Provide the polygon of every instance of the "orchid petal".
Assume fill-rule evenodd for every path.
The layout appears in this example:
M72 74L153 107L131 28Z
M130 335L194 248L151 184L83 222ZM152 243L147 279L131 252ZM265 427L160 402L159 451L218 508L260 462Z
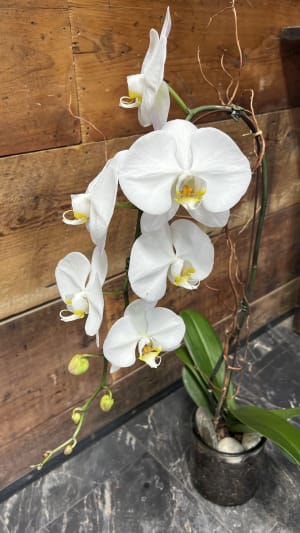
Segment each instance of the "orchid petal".
M90 272L90 263L86 257L79 252L71 252L62 259L57 265L55 272L56 281L59 292L63 300L66 302L66 297L75 293L83 290L88 276Z
M128 274L129 280L133 291L141 298L148 301L157 301L165 294L166 288L166 281L168 269L174 258L172 243L170 238L169 227L168 230L164 229L156 232L148 232L140 236L135 242L132 248Z
M145 81L145 90L149 91L149 96L150 100L145 104L148 105L160 86L163 80L164 66L166 58L167 39L165 37L161 37L157 45L153 51L153 55L149 58L149 62L144 68L143 73ZM143 101L145 95L143 93ZM146 102L148 97L146 96Z
M168 86L163 80L157 92L150 112L151 120L154 130L158 130L158 129L162 128L167 121L170 107L170 96Z
M90 184L87 190L90 197L90 216L88 226L92 241L102 249L104 248L107 230L109 224L114 210L118 184L117 170L120 161L126 151L122 151L113 159L107 163L102 171Z
M140 105L145 86L145 82L143 74L137 74L135 75L131 75L127 76L127 80L128 90L129 97L138 99L138 102Z
M215 227L213 228L224 227L227 223L229 218L230 212L229 210L221 212L213 212L209 211L204 207L203 203L199 203L195 209L191 209L187 208L188 213L190 214L193 219L209 227Z
M171 28L171 19L169 5L167 8L165 17L162 29L160 35L160 37L163 37L168 38Z
M149 46L144 58L141 70L141 73L144 73L145 67L146 69L153 56L156 48L157 48L159 41L159 36L157 30L156 30L152 28L149 33Z
M72 208L74 213L83 215L83 219L85 217L89 218L90 206L90 199L89 194L83 193L79 194L71 194L71 196Z
M89 310L85 325L85 330L88 335L96 335L100 327L103 318L104 302L102 290L102 285L105 279L107 272L107 257L105 251L100 255L100 250L96 247L94 250L91 263L91 271L89 280L86 286L85 293L89 303Z
M158 130L141 137L132 145L127 154L123 159L120 166L119 177L120 184L124 193L130 201L140 209L148 213L156 215L164 213L169 210L172 204L171 191L172 185L180 170L175 158L176 146L174 139L165 132ZM162 159L162 148L163 147L164 156Z
M116 321L111 328L103 344L103 352L106 359L116 367L127 367L133 365L136 360L136 346L139 339L136 330L129 317L127 316Z
M161 130L167 133L173 137L176 143L176 159L182 173L185 169L189 169L191 166L193 161L193 157L191 149L191 145L192 139L196 132L198 131L195 125L188 121L180 119L176 119L166 123Z
M230 137L221 131L214 128L201 128L194 133L191 142L191 148L193 156L193 162L191 168L191 173L195 176L200 177L206 182L207 186L206 194L203 199L203 204L206 209L213 212L221 212L229 209L239 201L242 196L246 191L251 179L251 171L249 161L236 144Z
M128 317L135 328L138 335L144 337L147 332L148 325L145 313L150 310L154 307L155 303L151 303L141 300L136 300L128 305L124 313L124 316Z
M212 271L214 260L214 249L210 239L195 223L187 220L177 220L171 224L171 229L174 246L176 250L176 256L186 261L191 263L195 271L193 278L200 280L206 278Z
M97 247L96 246L93 252L91 263L91 276L89 277L92 277L94 273L97 273L101 286L102 286L105 280L107 273L108 265L106 252L104 250L101 254L101 250Z
M92 336L96 335L101 325L103 317L104 303L103 295L101 287L100 282L96 274L89 283L87 287L85 292L89 302L89 311L86 319L85 326L85 330L88 335Z
M183 320L171 310L159 307L148 311L147 313L148 329L149 335L161 346L163 351L169 351L173 350L179 346L185 333L185 326Z

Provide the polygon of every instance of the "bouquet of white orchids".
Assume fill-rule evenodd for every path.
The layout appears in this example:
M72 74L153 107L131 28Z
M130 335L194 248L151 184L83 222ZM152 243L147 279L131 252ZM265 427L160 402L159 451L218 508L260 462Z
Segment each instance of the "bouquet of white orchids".
M81 252L72 252L58 262L55 273L58 290L66 306L59 314L62 321L85 320L85 333L96 337L97 345L103 347L100 354L76 354L69 364L70 373L81 374L87 370L89 357L99 357L103 362L103 373L100 385L82 406L74 409L72 415L76 428L72 436L54 450L46 452L39 468L55 453L62 450L67 454L72 452L89 405L100 394L102 410L109 410L113 404L112 392L107 383L107 371L113 372L135 364L137 358L154 369L161 363L161 353L175 350L182 345L190 321L157 303L165 295L168 282L189 291L197 289L201 281L209 276L214 266L214 247L209 236L199 227L199 223L212 228L221 228L227 225L231 209L247 191L252 175L249 161L237 145L228 135L213 127L197 128L191 120L203 110L221 111L245 122L255 136L259 160L257 168L260 174L263 155L263 137L251 115L242 108L230 103L222 105L189 109L182 99L164 79L164 66L166 58L167 40L171 27L170 11L168 7L160 36L154 28L150 32L150 43L139 74L127 76L128 96L121 98L119 105L124 108L137 108L139 123L145 127L152 125L154 130L138 138L129 149L117 153L91 182L84 193L71 195L72 209L64 213L62 221L73 226L85 224L95 248L90 262ZM138 297L129 303L128 283L124 291L125 313L112 325L105 339L99 339L99 330L102 322L104 309L103 285L107 274L107 259L105 248L107 230L115 208L118 186L120 186L130 205L137 209L137 231L126 270L126 276L133 292ZM170 95L177 103L187 118L167 121L170 105ZM222 399L216 393L219 404L218 416L222 418L222 410L226 409L226 393ZM244 293L243 306L237 311L243 315L248 313L247 299ZM261 218L255 245L258 250L262 222ZM216 359L215 366L223 362L222 348ZM231 332L231 342L242 324L235 324L235 330ZM188 366L187 358L179 350L178 354ZM214 378L213 374L209 386L213 386ZM266 205L261 208L262 216Z

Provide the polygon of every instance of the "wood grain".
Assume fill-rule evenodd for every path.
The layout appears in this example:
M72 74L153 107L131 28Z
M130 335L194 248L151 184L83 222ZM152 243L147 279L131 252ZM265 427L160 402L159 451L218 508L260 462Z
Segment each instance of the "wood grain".
M220 63L223 52L225 66L236 81L238 69L238 52L234 40L234 29L233 16L230 9L223 9L229 4L222 0L213 0L209 2L189 1L188 7L183 1L137 0L131 8L127 1L105 2L75 0L70 7L70 11L73 39L73 47L78 85L78 92L81 116L93 122L108 138L138 133L143 130L138 124L136 110L119 110L118 105L120 97L127 94L126 75L139 73L148 44L149 29L153 27L160 31L166 8L170 4L172 19L172 28L168 43L168 54L165 72L165 78L184 99L189 107L218 103L218 97L214 89L203 80L197 60L197 50L200 46L203 69L209 79L219 90L224 98L230 80L221 69ZM300 78L299 73L299 47L288 48L281 45L280 32L284 26L300 24L299 5L293 0L253 0L238 4L238 26L244 64L236 103L249 106L249 88L253 89L255 94L255 110L260 113L299 105ZM83 127L83 141L100 139L99 134L89 128ZM180 116L180 110L173 105L171 118Z
M80 128L77 120L72 117L68 108L71 99L75 114L77 110L77 104L68 12L62 9L51 9L46 7L51 6L57 7L58 2L48 2L45 7L21 9L19 2L15 2L16 8L0 6L0 49L1 71L0 98L1 103L0 126L0 156L80 143ZM66 6L64 1L60 6Z
M84 227L69 227L61 222L61 213L70 207L70 194L84 191L89 183L98 173L105 163L105 147L109 158L118 151L130 146L134 138L130 137L99 143L94 143L0 159L0 170L2 178L2 213L0 225L0 277L2 281L2 301L0 317L4 318L57 298L54 276L54 270L58 260L71 251L78 250L90 255L92 247L87 233ZM295 109L262 115L258 117L259 123L266 135L269 166L270 196L268 210L270 214L300 201L299 174L299 129L300 109ZM135 212L128 210L117 209L112 221L107 242L107 251L109 259L109 277L114 276L124 270L125 259L129 252L134 234ZM240 145L250 159L253 154L253 141L251 137L242 135L248 132L243 126L230 120L217 123L218 127L232 136ZM231 221L232 227L243 225L248 221L252 211L253 186L232 214Z
M138 125L136 110L119 109L119 98L127 93L126 76L139 72L148 43L149 28L154 27L160 30L166 7L170 4L173 26L169 41L165 77L186 100L189 106L219 102L215 90L203 81L197 61L197 49L199 45L204 72L224 97L229 79L220 68L222 53L226 68L236 80L238 65L232 13L224 0L191 0L188 4L179 0L136 0L133 5L123 0L10 0L0 3L0 48L1 72L0 157L0 169L1 179L0 268L1 289L0 330L0 405L1 433L0 442L1 482L3 487L28 471L28 464L39 461L42 451L57 444L71 432L70 411L90 394L99 381L100 369L93 360L91 372L79 379L67 373L68 361L74 353L96 351L94 340L85 336L82 321L63 325L57 316L63 304L58 302L53 272L57 261L70 251L79 250L90 256L93 249L85 229L65 226L61 222L61 213L70 207L70 193L83 192L104 165L107 157L129 147L138 134L146 132ZM259 261L259 269L252 301L251 331L296 306L299 266L299 173L300 107L299 43L280 42L280 31L284 26L300 24L299 2L295 0L252 0L237 3L239 32L244 65L236 103L249 106L249 87L255 91L254 104L260 126L266 137L270 185L270 196ZM180 375L180 364L175 356L167 353L158 372L140 364L113 375L116 404L110 414L101 413L95 403L82 435L86 435L126 412L176 380ZM228 252L222 231L211 231L216 251L216 267L207 282L214 288L223 290L222 297L202 283L199 290L191 292L170 288L161 304L178 311L189 306L200 310L223 331L229 319L224 297L230 305L226 269ZM116 209L108 235L107 248L110 265L106 290L120 288L124 280L124 259L129 254L135 227L136 212ZM247 194L233 211L231 219L231 235L236 241L241 267L245 272L254 188L252 183ZM235 139L252 162L255 143L246 128L220 115L207 118ZM101 331L102 342L111 323L123 314L123 298L105 295L105 318ZM170 117L180 116L180 111L172 105Z
M62 410L86 396L86 380L77 380L67 374L66 368L68 362L75 353L93 352L96 348L92 339L84 334L83 321L73 322L64 325L59 319L59 311L64 305L60 302L43 306L36 310L4 322L0 327L1 364L0 385L2 409L2 435L3 443L17 438L17 434L25 432L33 425L39 425L50 415L56 417ZM300 211L300 206L294 206L269 216L267 219L263 237L254 297L256 299L290 282L297 276L299 235L296 230ZM226 265L228 260L227 246L223 238L216 237L215 241L216 259L214 272L208 279L209 284L222 290L221 299L203 283L197 291L188 291L170 286L166 295L159 305L168 307L177 312L184 308L193 308L202 312L213 322L220 321L229 314L228 308L222 304L225 298L231 303L230 293L228 286ZM102 342L110 325L123 314L124 305L121 296L105 296L105 319L100 332L100 341ZM248 235L245 231L237 240L237 253L241 253L241 268L245 266L245 245L248 241ZM118 289L123 285L124 275L119 275L106 285L105 289ZM98 379L95 365L95 371L89 379L91 388ZM127 376L134 368L121 370L115 377ZM273 308L274 317L279 315L281 310ZM237 229L232 234L232 239L236 237ZM16 389L16 384L23 385ZM274 234L274 226L278 232Z
M45 342L39 342L34 332L36 325L36 318L32 315L28 314L19 320L15 328L7 324L3 337L5 339L10 330L13 333L11 351L1 363L10 382L6 381L3 393L1 413L3 428L0 447L0 461L3 466L0 473L0 487L3 488L29 471L29 465L38 462L45 450L55 446L69 436L74 427L70 420L71 406L79 405L81 401L91 393L97 382L96 368L80 379L66 374L65 341L61 343L62 352L54 351L49 358L45 352ZM181 364L175 355L166 354L158 371L142 365L114 384L115 406L109 413L104 413L99 410L97 402L90 409L81 437L88 435L130 410L177 380L181 373ZM294 307L298 280L295 279L251 304L251 332ZM82 341L77 324L75 329L71 326L71 333L68 337L68 348ZM59 333L51 319L51 326L47 351L54 347L52 338ZM50 315L46 313L44 322L39 325L49 328L47 320L54 313L48 305ZM223 331L226 317L216 326L219 331ZM22 387L16 390L15 383L22 383ZM27 350L21 345L27 340ZM23 369L15 375L16 367ZM30 374L36 378L30 381ZM32 364L36 370L33 375ZM12 371L13 375L9 374L8 370Z

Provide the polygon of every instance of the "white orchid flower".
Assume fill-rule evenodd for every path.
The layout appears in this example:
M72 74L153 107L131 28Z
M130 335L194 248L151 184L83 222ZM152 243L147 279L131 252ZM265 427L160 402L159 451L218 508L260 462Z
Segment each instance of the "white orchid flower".
M132 247L128 275L132 290L141 298L147 301L156 301L163 297L166 291L167 279L176 286L192 290L197 288L202 280L208 276L212 270L214 261L214 249L209 237L193 222L188 220L177 220L169 226L165 224L160 230L145 232L137 239Z
M105 244L107 229L111 219L114 210L118 185L118 166L126 151L121 151L108 161L102 170L90 183L85 193L71 195L72 207L72 211L67 211L63 215L63 220L66 224L75 225L86 224L93 243L103 251ZM72 212L74 218L69 218L69 212Z
M102 321L103 315L104 304L102 288L107 272L107 259L105 251L101 254L97 246L94 250L91 262L81 253L77 252L71 252L58 262L55 272L57 286L61 297L68 307L60 312L60 317L62 321L67 322L87 317L85 325L85 331L89 336L97 335Z
M151 367L156 368L160 363L160 353L163 351L171 351L177 348L180 344L185 333L185 326L183 320L179 316L169 309L158 307L154 307L155 303L150 303L140 300L136 300L127 306L123 317L115 322L108 333L103 345L103 352L106 359L112 363L111 373L122 367L128 367L134 364L137 358L143 361Z
M161 130L148 133L141 137L131 146L120 165L119 182L127 198L139 208L149 214L156 215L168 214L168 220L176 211L176 207L183 206L194 219L210 227L221 227L226 224L229 216L229 209L237 203L246 191L251 179L251 171L249 161L230 137L221 131L212 127L198 129L188 121L179 119L168 122Z
M138 107L138 119L143 128L152 124L155 129L159 129L166 123L170 106L170 98L168 86L163 80L164 74L164 66L166 58L167 40L171 27L171 21L170 12L168 6L160 37L155 29L150 29L150 40L149 47L143 62L140 74L127 76L128 91L129 97L122 97L120 100L120 106L126 108Z

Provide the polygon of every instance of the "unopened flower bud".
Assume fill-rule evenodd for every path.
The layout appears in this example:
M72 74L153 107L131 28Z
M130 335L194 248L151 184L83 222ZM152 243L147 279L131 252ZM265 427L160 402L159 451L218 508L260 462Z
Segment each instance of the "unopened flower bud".
M67 445L64 450L64 455L71 455L73 451L73 449L71 445Z
M110 391L109 392L103 395L100 400L100 407L102 411L107 412L112 408L114 404L114 400Z
M77 425L80 421L81 417L81 415L79 411L74 410L72 413L71 417L73 422Z
M48 451L46 451L42 454L43 458L47 458L50 454L52 452Z
M80 375L84 373L88 370L89 366L89 362L88 359L81 354L77 354L72 357L72 358L69 363L68 368L69 372L74 375Z

